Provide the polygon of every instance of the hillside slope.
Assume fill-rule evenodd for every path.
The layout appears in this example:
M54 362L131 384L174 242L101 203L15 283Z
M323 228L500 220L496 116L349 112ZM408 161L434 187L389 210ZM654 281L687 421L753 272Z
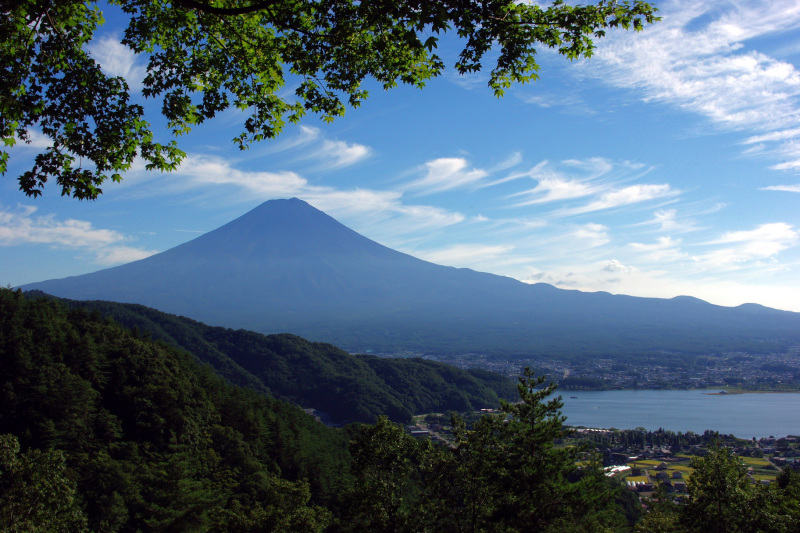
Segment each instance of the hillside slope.
M500 398L513 399L517 393L514 381L492 373L478 370L467 371L441 363L419 359L386 359L365 355L354 356L329 344L313 343L294 335L287 334L265 335L247 331L214 327L186 318L168 314L139 305L97 301L84 302L63 300L66 305L98 312L122 324L187 351L231 382L306 408L313 408L329 415L334 422L373 422L383 413L395 421L407 422L413 414L428 412L466 411L497 407ZM31 298L45 295L31 292L25 294Z
M56 301L42 299L28 300L19 293L1 289L0 302L0 434L10 434L20 441L22 450L58 450L66 459L66 477L75 483L80 504L92 531L226 531L238 529L230 524L256 516L266 531L271 523L278 530L321 530L331 515L323 506L331 509L351 484L347 434L322 425L296 407L226 383L183 351L147 340L104 318L81 309L68 310ZM16 483L0 472L0 482ZM9 492L3 496L10 498L20 495Z

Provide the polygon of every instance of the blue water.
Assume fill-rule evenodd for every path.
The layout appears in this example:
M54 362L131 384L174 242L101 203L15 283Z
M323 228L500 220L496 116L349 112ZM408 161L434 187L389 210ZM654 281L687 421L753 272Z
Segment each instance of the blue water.
M743 438L795 435L800 435L800 393L749 394L711 395L706 391L657 390L653 391L633 390L588 392L558 391L564 402L563 412L569 425L602 428L632 429L638 427L654 430L660 428L676 431L701 433L707 429L713 430Z

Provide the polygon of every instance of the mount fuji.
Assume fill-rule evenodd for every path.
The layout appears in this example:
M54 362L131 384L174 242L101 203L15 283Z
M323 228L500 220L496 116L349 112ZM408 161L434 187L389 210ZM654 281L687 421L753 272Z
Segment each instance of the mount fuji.
M350 351L391 351L474 352L545 355L675 352L680 353L711 353L724 351L775 352L800 343L800 315L749 304L733 308L717 306L689 297L658 299L564 290L545 284L526 284L508 277L433 264L381 245L351 230L302 200L270 200L222 227L169 250L138 261L84 275L29 284L21 287L71 299L137 303L211 324L268 333L289 332L314 340L330 342Z

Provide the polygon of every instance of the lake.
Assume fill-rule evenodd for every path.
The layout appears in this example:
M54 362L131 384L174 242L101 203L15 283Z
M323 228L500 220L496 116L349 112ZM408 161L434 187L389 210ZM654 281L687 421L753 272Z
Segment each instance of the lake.
M700 433L709 429L743 438L795 435L800 435L800 393L760 393L716 395L707 393L715 391L685 390L623 390L619 391L558 391L564 402L562 413L566 416L568 425L602 428L632 429L638 427L654 430L660 427L668 430Z

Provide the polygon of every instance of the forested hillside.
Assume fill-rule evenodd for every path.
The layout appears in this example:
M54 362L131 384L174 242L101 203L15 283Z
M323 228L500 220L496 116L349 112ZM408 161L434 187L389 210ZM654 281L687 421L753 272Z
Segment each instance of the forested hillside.
M264 335L248 331L209 326L190 319L165 313L139 305L97 301L86 302L63 300L70 307L94 310L146 335L186 350L231 382L307 408L315 408L328 414L337 422L373 422L382 414L395 421L406 422L416 413L431 412L466 411L497 406L500 398L509 399L516 396L516 387L512 381L496 374L479 370L466 371L449 365L420 359L386 359L365 355L354 356L329 344L309 342L297 336L286 334ZM47 295L32 292L25 295L33 298Z
M23 493L19 483L39 483L62 474L64 494L74 493L75 504L48 517L46 522L65 520L73 525L58 530L74 530L83 518L93 531L237 530L251 518L267 530L316 530L328 523L339 498L351 483L347 435L320 424L296 407L243 388L233 387L182 350L149 341L99 315L82 309L68 310L51 299L25 300L20 292L0 291L0 434L12 434L26 455L15 459L14 440L7 437L2 443L1 491L7 499L0 521L2 531L29 531L18 523L36 503L22 498L14 513L12 497ZM31 461L33 450L51 450L47 461ZM59 456L67 461L60 468Z
M524 525L517 510L545 497L548 512L535 520L543 525L567 521L622 527L626 523L614 497L620 493L605 482L597 467L579 467L577 448L555 448L554 439L563 433L557 406L538 401L550 391L527 393L522 404L509 407L514 424L504 424L502 418L488 418L470 432L457 421L459 441L453 449L415 440L384 417L374 427L330 429L295 407L247 389L230 385L184 351L148 339L82 307L69 310L55 299L25 299L21 292L0 289L0 473L0 529L7 531L55 530L66 531L424 531L461 530L473 520L481 530L493 524L518 531ZM539 480L537 491L517 491L534 478ZM538 448L535 454L524 452L531 446Z

